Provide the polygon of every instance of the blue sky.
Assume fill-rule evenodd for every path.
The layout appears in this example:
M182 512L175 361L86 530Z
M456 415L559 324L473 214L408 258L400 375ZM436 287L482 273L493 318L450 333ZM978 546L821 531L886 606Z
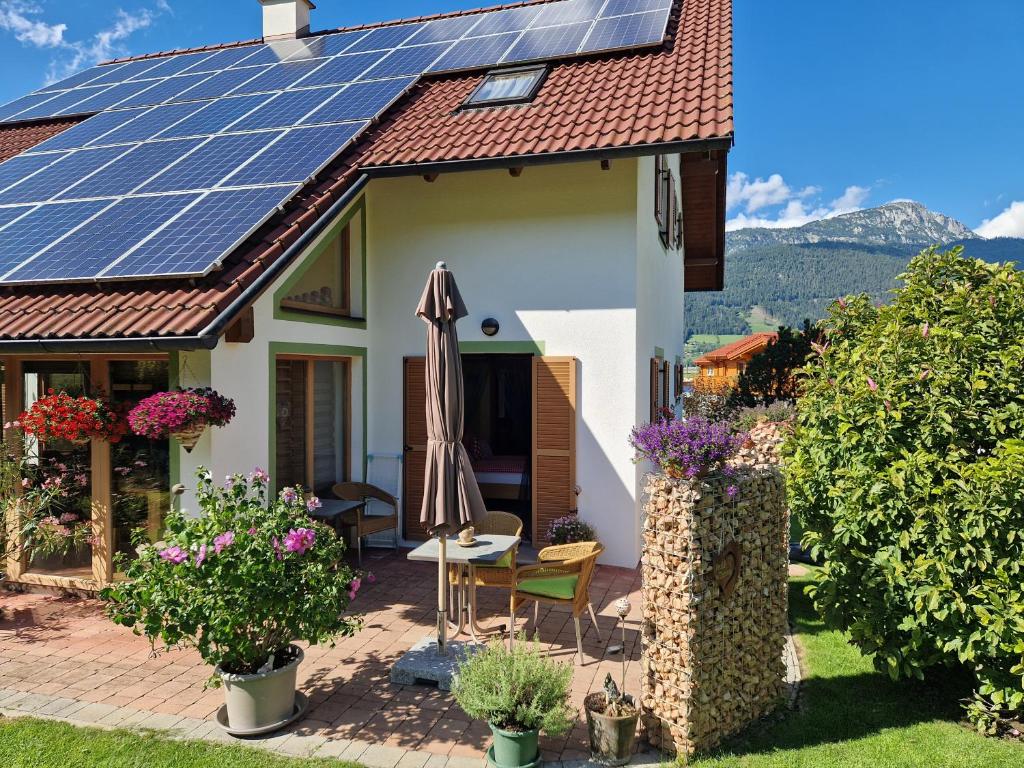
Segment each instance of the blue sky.
M916 199L989 235L1024 235L1024 93L1020 80L1024 67L1024 1L988 0L972 3L936 0L734 0L737 144L730 157L730 225L790 225L896 199ZM46 81L108 57L256 37L260 34L260 10L256 0L0 0L0 103L29 91ZM482 5L478 0L319 0L313 27L324 28Z

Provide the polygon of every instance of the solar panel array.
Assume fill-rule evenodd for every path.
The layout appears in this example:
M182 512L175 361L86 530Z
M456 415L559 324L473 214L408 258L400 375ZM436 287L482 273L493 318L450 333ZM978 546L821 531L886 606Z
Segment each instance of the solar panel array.
M339 153L375 118L425 74L546 60L592 52L634 48L662 42L673 0L563 0L550 3L261 44L96 66L0 107L0 123L89 114L86 120L0 165L0 283L205 275Z

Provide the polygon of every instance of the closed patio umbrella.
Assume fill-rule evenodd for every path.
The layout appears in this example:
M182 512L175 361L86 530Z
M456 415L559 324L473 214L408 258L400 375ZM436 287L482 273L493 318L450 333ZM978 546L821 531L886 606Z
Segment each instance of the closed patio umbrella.
M446 557L446 536L483 516L485 508L467 452L462 444L464 417L463 373L455 322L468 314L452 274L443 262L439 262L429 277L416 312L428 325L425 373L427 444L423 502L420 520L438 538L439 556L437 627L437 647L440 654L446 653L448 589Z

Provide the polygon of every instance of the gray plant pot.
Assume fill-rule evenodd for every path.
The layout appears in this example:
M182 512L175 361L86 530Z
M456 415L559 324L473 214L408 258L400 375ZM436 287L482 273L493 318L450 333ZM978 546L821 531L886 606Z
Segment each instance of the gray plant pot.
M603 693L597 692L588 695L585 700L585 707L593 762L608 766L623 766L629 763L635 750L637 725L639 713L618 717L612 717L604 714L605 698Z
M265 732L275 726L282 727L292 720L296 701L296 682L297 670L304 657L303 651L296 646L289 646L297 652L295 659L285 666L265 673L245 675L224 672L219 667L215 670L223 682L228 725L232 732Z

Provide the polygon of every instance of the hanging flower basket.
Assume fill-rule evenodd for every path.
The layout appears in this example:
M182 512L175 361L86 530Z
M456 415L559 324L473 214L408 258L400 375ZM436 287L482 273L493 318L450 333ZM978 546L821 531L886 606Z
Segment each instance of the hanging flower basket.
M50 389L45 397L40 398L26 411L19 416L17 423L23 432L34 437L44 444L56 441L65 441L78 446L88 444L93 437L116 444L128 432L128 426L123 413L104 398L85 396L74 397L65 392L56 392Z
M157 393L142 400L128 415L128 421L134 434L156 440L175 438L190 453L208 426L223 426L229 423L235 414L235 406L232 400L209 388L189 388Z

